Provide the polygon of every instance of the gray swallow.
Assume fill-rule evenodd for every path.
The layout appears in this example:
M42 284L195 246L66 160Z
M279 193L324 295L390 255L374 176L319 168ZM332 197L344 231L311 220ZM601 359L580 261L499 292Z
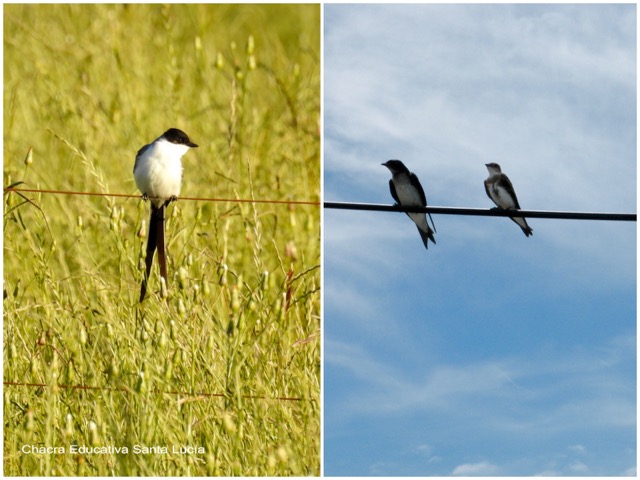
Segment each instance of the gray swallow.
M490 163L486 165L490 175L484 182L485 189L488 196L500 209L511 210L518 210L521 208L512 184L508 177L502 173L500 165L496 163ZM532 235L533 231L528 225L524 217L510 217L522 230L527 237Z
M388 167L392 174L392 177L389 182L390 192L397 204L404 206L427 206L427 200L423 189L416 175L408 170L408 168L399 160L389 160L381 165ZM428 249L428 241L430 240L435 244L436 242L434 237L435 225L430 215L431 223L433 226L433 231L430 227L424 213L411 213L407 212L407 214L413 221L417 227L425 247Z

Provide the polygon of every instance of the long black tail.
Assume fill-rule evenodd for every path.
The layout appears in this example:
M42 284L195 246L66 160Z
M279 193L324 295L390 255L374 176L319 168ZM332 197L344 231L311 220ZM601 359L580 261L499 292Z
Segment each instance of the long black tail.
M147 284L149 278L154 255L157 248L158 252L158 257L160 265L160 272L162 277L167 281L167 275L165 249L165 237L164 233L165 227L165 205L158 207L151 204L151 212L149 226L148 240L145 259L146 267L145 275L141 285L140 298L141 303L144 299L146 294Z

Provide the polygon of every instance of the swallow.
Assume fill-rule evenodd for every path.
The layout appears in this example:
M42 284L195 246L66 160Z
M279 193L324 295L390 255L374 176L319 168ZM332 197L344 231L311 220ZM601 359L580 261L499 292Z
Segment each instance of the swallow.
M521 210L515 191L511 182L507 176L502 173L500 165L496 163L489 163L484 166L486 166L489 172L489 176L484 182L485 190L489 198L496 204L498 208L506 210ZM522 230L527 237L532 235L533 231L528 225L524 217L510 217Z
M423 189L416 175L408 170L408 168L399 160L394 159L383 163L392 173L392 177L389 182L390 191L392 196L399 206L427 206L427 200ZM415 213L407 212L407 214L413 221L417 227L426 249L430 240L436 245L434 234L436 232L435 225L429 213L429 217L433 226L433 231L429 226L425 213Z

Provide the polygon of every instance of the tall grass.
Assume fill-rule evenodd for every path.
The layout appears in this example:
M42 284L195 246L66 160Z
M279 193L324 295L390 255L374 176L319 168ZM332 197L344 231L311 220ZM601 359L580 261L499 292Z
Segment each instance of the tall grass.
M147 300L137 303L143 269L149 205L136 198L4 192L4 475L318 475L320 446L320 349L319 210L318 206L241 202L232 200L319 200L319 37L319 5L6 5L4 9L4 185L70 191L137 194L131 171L137 149L171 127L183 128L200 147L186 153L182 196L227 199L231 201L179 201L169 206L167 225L169 285L163 290L154 265ZM72 453L71 446L119 449L119 453ZM64 447L64 453L33 453L34 447Z

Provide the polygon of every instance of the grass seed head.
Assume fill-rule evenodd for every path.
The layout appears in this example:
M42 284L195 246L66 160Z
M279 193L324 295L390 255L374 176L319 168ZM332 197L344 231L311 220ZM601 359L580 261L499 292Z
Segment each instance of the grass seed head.
M94 421L89 421L88 430L89 428L89 443L93 446L99 445L100 441L97 425Z
M273 472L274 468L275 469L277 462L275 455L273 453L269 453L268 458L268 468L270 472Z
M161 290L161 297L165 299L168 297L168 291L166 282L164 278L162 277L160 278Z
M29 408L26 413L25 424L25 429L29 432L33 431L34 429L35 424L33 411Z
M286 244L285 251L285 255L286 257L291 258L292 261L296 261L298 257L297 249L295 244L294 241L290 241Z
M27 166L31 165L33 162L33 149L34 148L30 147L24 160L24 164Z
M167 346L167 336L164 330L160 334L158 342L158 346L162 349Z
M68 439L72 437L74 433L73 421L73 417L70 412L65 417L65 423L64 427L62 431L64 437Z
M240 309L240 305L241 307L238 289L237 285L236 285L231 288L231 308L234 313L237 313Z
M135 387L135 391L138 393L142 393L146 391L146 384L144 376L144 371L141 370L138 375L138 379L137 383Z
M253 55L255 47L255 43L253 35L249 35L247 41L247 46L246 51L247 55Z
M164 372L164 376L166 380L171 380L171 379L173 375L173 362L169 361L165 362Z
M215 67L217 69L222 69L224 66L224 58L221 52L218 52L216 56Z
M178 270L177 274L178 284L180 289L183 290L186 288L187 280L187 271L184 267L180 267Z
M270 277L269 271L263 271L260 276L261 276L261 289L263 292L268 290L269 286L269 275Z
M210 288L209 283L203 276L201 283L202 283L202 289L201 287L202 292L205 297L209 297L211 292Z
M288 463L289 457L287 450L283 445L279 446L276 453L279 460L283 463Z
M221 263L218 268L219 282L219 286L223 286L227 284L227 277L228 267L225 263Z
M237 427L231 416L227 411L223 416L223 426L226 432L230 434L234 434L237 430Z

